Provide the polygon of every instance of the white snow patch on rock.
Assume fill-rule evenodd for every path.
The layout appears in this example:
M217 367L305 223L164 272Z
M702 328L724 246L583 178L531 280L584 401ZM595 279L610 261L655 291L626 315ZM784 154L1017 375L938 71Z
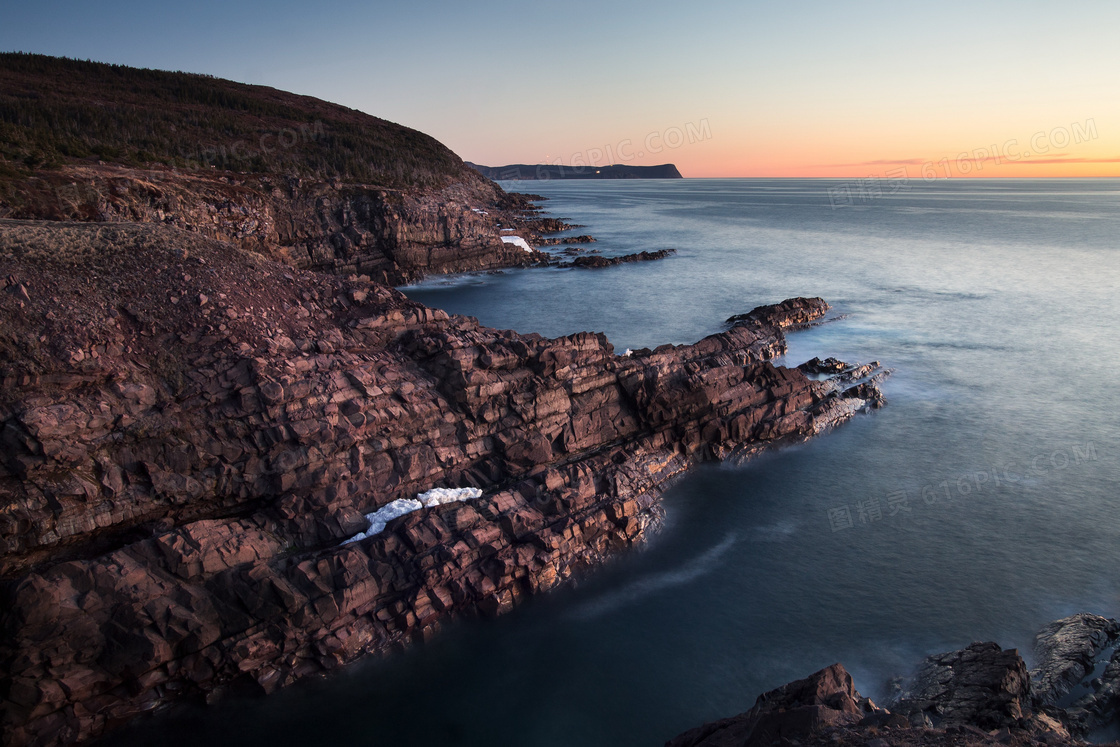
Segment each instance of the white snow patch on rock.
M382 532L389 521L423 508L480 498L483 490L476 488L436 488L417 495L416 499L403 498L395 500L374 512L365 515L369 525L367 530L346 540L341 544L346 544L366 539Z
M505 243L512 244L521 247L527 252L532 252L533 250L531 246L522 238L518 236L500 236L501 240Z

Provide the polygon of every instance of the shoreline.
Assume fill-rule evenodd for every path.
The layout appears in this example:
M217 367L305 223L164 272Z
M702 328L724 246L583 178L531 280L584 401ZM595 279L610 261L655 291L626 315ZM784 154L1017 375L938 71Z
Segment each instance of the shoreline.
M13 334L37 334L45 317L47 346L12 349L0 394L9 451L3 464L13 511L4 516L4 572L12 601L1 655L14 679L3 718L8 743L76 743L184 695L215 693L236 680L267 692L366 655L432 636L447 617L504 614L523 596L551 589L576 571L634 544L656 523L662 486L695 463L741 455L745 449L816 435L881 402L873 368L819 382L769 361L785 349L785 331L826 313L821 299L797 299L757 310L740 324L695 343L618 356L602 336L584 333L554 340L497 330L409 301L396 291L367 281L299 271L193 233L142 224L0 223L0 268L26 295L0 294ZM483 498L403 515L375 537L343 544L369 527L364 515L391 502L436 488L481 487ZM104 291L83 293L93 273ZM59 469L76 477L59 486Z

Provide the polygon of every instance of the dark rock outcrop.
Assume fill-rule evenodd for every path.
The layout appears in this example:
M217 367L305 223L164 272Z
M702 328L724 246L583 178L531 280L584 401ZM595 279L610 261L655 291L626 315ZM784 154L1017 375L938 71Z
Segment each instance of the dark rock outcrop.
M936 726L971 724L988 730L1019 725L1031 710L1030 683L1025 664L1016 650L1004 650L994 642L973 644L962 650L927 657L915 675L903 685L901 691L890 707L893 712L906 715L912 723L920 724L927 721Z
M754 707L744 714L705 725L684 733L666 743L666 747L767 747L773 744L802 743L828 730L857 724L869 715L882 712L873 703L856 692L851 675L839 664L834 664L802 680L795 681L759 696Z
M806 373L813 374L835 374L844 372L848 368L847 364L833 357L829 357L822 361L818 356L798 366L798 368Z
M820 321L828 306L819 298L796 298L786 300L778 304L770 305L757 308L747 313L732 316L725 320L725 324L733 327L737 325L755 323L763 319L776 317L781 318L783 329L795 328L809 325Z
M211 694L230 682L248 683L265 691L432 634L445 618L495 614L640 540L659 519L658 494L672 478L699 461L742 456L783 440L807 438L849 418L871 402L853 397L851 381L815 381L769 361L785 350L783 329L821 317L828 307L821 299L801 299L754 311L745 322L695 343L617 356L603 335L581 334L555 339L496 330L425 307L367 279L301 271L192 231L143 224L0 222L0 276L27 293L0 292L0 568L5 582L0 665L9 678L1 708L5 745L77 742L178 697ZM346 542L369 527L364 514L436 487L482 489L481 499L417 509L368 539Z
M1120 709L1120 653L1113 651L1101 676L1090 683L1091 692L1063 708L1059 703L1092 673L1116 641L1120 622L1083 612L1049 624L1036 637L1035 653L1039 664L1029 672L1016 650L1005 650L995 643L974 643L964 649L926 657L913 676L891 682L896 690L884 709L859 696L842 666L836 665L761 696L751 711L685 732L667 744L671 747L732 747L786 744L823 745L1077 745L1095 730L1114 724Z
M1114 650L1100 678L1091 683L1092 691L1076 700L1064 710L1064 719L1073 733L1087 735L1097 729L1115 724L1120 713L1120 650Z
M589 235L581 235L577 236L541 238L536 241L537 245L542 246L569 245L576 244L596 243L596 239Z
M609 257L598 255L580 256L569 262L559 264L558 267L569 268L604 268L629 263L647 261L653 261L663 259L675 253L675 249L665 249L652 252L644 251L631 254Z
M1084 735L1115 722L1120 706L1120 655L1116 646L1120 633L1120 622L1094 614L1081 613L1050 623L1035 638L1036 667L1030 671L1036 703L1060 715L1073 733ZM1111 649L1111 653L1100 677L1087 683L1090 691L1078 698L1074 690L1091 676ZM1055 707L1065 704L1064 708Z

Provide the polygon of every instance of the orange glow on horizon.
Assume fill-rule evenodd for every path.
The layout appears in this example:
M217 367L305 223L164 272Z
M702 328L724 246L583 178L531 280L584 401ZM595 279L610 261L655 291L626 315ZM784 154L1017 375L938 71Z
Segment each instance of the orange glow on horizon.
M685 178L782 177L823 178L903 178L928 181L951 178L1047 178L1120 177L1120 140L1101 137L1107 126L1090 118L1064 126L1059 126L981 146L961 147L961 143L986 141L958 131L952 138L938 137L936 132L923 132L891 137L891 133L883 132L845 138L841 132L770 133L766 138L745 139L739 144L721 148L719 142L701 144L708 147L680 148L675 162ZM799 138L808 144L790 145Z
M820 143L811 148L774 142L770 148L749 142L747 146L721 150L711 142L659 153L657 158L586 158L573 165L563 158L564 165L604 166L610 163L635 166L674 164L685 178L832 178L853 179L875 177L882 179L899 178L930 181L951 178L1049 178L1120 177L1120 145L1083 142L1063 148L1054 148L1040 138L1035 140L1035 152L1027 140L1025 145L1011 139L1000 144L964 150L960 148L915 148L906 144L881 144L882 150L895 153L920 152L928 155L909 157L892 157L871 146L841 148L841 143Z
M1033 115L1025 124L1013 125L1005 118L987 118L957 121L949 112L930 119L907 118L872 122L858 118L838 119L829 127L818 119L794 118L780 124L744 118L681 119L686 125L654 129L643 137L638 126L598 147L572 147L576 142L597 140L592 128L566 143L560 141L547 152L564 156L528 157L536 148L529 142L518 148L523 157L512 162L597 166L611 164L650 166L673 163L685 178L807 178L932 180L954 178L1057 178L1120 177L1120 116L1104 111L1093 117L1073 117L1068 114Z
M985 158L975 159L940 156L935 158L889 159L831 165L823 164L778 164L769 159L764 163L747 164L745 159L728 159L722 163L681 161L676 164L685 178L878 178L882 179L901 178L929 181L952 178L1059 178L1120 177L1120 156L1096 158L1067 156L1049 159L1023 158L1016 160Z

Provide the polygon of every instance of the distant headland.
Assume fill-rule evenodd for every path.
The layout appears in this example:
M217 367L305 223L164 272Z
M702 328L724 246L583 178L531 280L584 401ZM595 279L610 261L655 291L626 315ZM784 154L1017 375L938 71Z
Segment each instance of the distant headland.
M553 164L539 164L535 165L515 164L497 167L489 167L467 162L467 166L475 169L485 177L494 180L540 180L565 179L677 179L684 178L674 164L665 164L653 166L634 166L617 164L605 166L568 166Z

